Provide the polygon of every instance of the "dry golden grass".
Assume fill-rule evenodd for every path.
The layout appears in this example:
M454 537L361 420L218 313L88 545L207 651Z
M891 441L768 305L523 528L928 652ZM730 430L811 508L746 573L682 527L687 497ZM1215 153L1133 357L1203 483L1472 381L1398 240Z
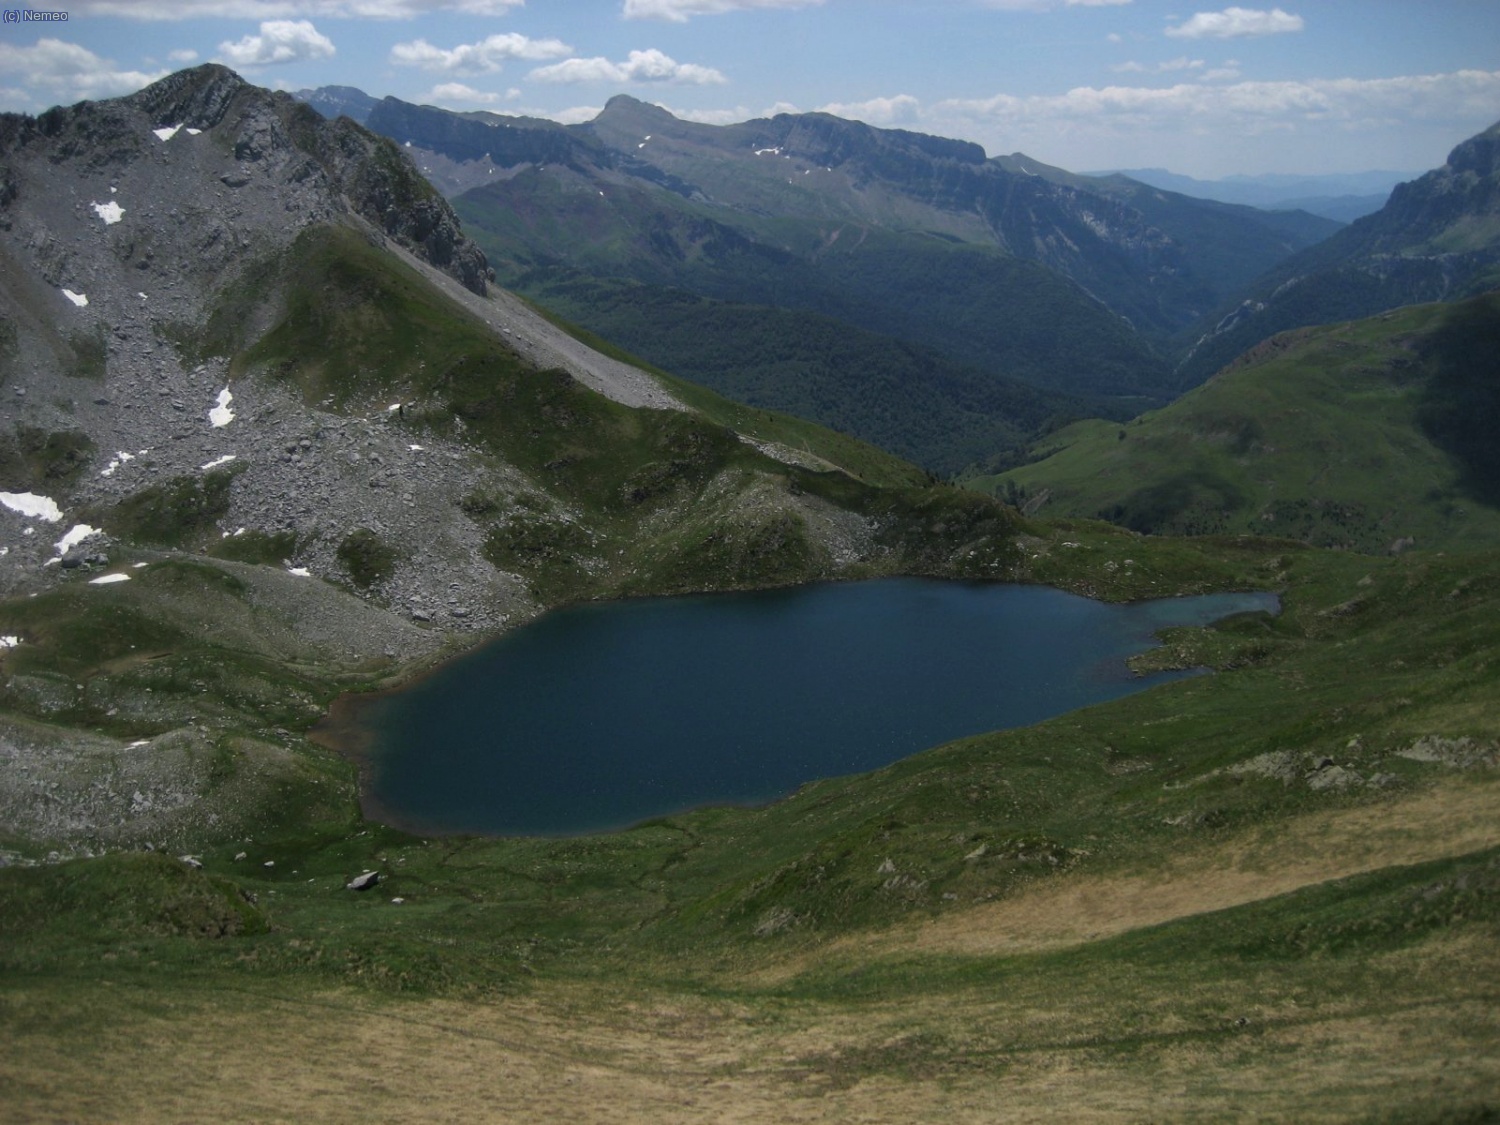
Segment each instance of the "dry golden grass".
M1343 981L1310 998L1305 966L1267 962L1222 974L1185 974L1179 988L1128 964L1081 972L1075 993L1047 978L1047 968L977 977L928 993L834 1001L751 992L723 1000L639 984L545 980L524 997L495 1001L403 1000L350 990L304 995L274 988L153 990L125 984L8 990L0 1014L14 1035L0 1056L0 1120L22 1122L699 1122L991 1122L1246 1119L1321 1121L1493 1102L1500 1087L1500 1010L1481 984L1500 978L1500 951L1486 930L1463 930L1336 967ZM1020 954L1050 950L1264 897L1356 872L1478 850L1497 843L1500 783L1470 777L1375 807L1329 811L1185 854L1150 874L1063 875L1010 901L802 952L777 975L883 956Z
M1375 1011L1357 1003L1300 1014L1292 1007L1266 1015L1243 1035L1226 1041L1163 1032L1155 1046L1122 1055L1087 1040L1093 1017L1083 996L1075 1009L1028 1012L997 995L935 996L929 1004L872 1005L855 1010L804 1004L767 1018L741 1006L678 996L637 996L612 1008L597 991L559 985L522 1000L483 1004L373 1001L346 992L299 999L232 992L150 1015L130 1013L149 997L112 996L113 1020L100 1025L91 1050L61 1049L51 1036L30 1036L9 1045L0 1068L0 1118L9 1121L153 1122L693 1122L1122 1121L1202 1119L1339 1120L1432 1098L1451 1104L1485 1099L1500 1088L1500 1060L1492 1053L1500 1019L1492 1004L1436 992L1424 1000ZM844 1070L839 1061L852 1055L899 1057L913 1026L926 1024L968 1040L944 1059L881 1071ZM1432 960L1498 967L1494 951L1449 943L1391 956L1383 971L1421 975ZM1050 1030L1049 1040L1016 1049L1003 1044L1018 1028Z
M1160 869L1142 874L1092 875L1083 870L1049 879L1004 900L871 934L854 935L831 944L811 957L873 957L927 953L986 955L1036 952L1068 946L1194 915L1257 901L1319 883L1384 868L1460 855L1500 845L1500 779L1481 776L1455 778L1432 789L1375 805L1309 813L1227 841L1177 852ZM781 979L810 966L800 958L765 973L766 981Z

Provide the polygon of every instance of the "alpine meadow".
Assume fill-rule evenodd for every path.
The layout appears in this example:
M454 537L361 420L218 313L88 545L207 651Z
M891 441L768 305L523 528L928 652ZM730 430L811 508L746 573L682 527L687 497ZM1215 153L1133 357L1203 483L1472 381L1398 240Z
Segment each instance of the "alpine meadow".
M415 39L415 12L542 21L541 4L244 4L267 21L202 64L174 38L235 5L151 5L162 68L0 118L0 1120L22 1122L863 1122L1210 1121L1491 1122L1500 1114L1500 123L1457 138L1444 162L1374 196L1354 174L1252 186L1151 170L1083 173L948 135L918 112L886 123L839 107L719 114L655 104L656 90L733 88L733 76L634 50L634 68L512 32L459 48L402 42L349 86L356 27ZM479 700L408 730L398 773L381 716L495 647L551 628L550 680L530 654L476 689L516 713L479 730L480 753L499 759L524 743L532 784L566 793L611 787L548 740L547 713L577 718L604 761L674 748L639 768L641 787L698 793L730 744L753 781L771 757L844 760L756 730L753 711L815 714L840 736L928 674L972 695L1018 689L1009 670L969 690L932 655L979 661L968 627L898 649L876 679L874 640L938 611L919 599L847 635L813 615L795 641L731 642L722 616L641 649L581 638L605 608L710 605L754 622L872 579L969 594L1020 585L1113 622L1129 657L1081 657L1097 702L782 785L775 799L685 798L623 828L472 832L402 811L423 777L451 767L446 727L481 723ZM1302 15L1234 9L1172 16L1166 30L1207 121L1231 77L1207 76L1222 49L1251 71L1262 42L1299 33ZM656 30L685 59L693 27L825 26L857 4L627 2L614 23ZM1128 6L1035 3L984 10L1034 35L1046 21L1129 18ZM1015 664L1037 664L1073 622L1049 617L993 637ZM514 97L458 86L387 97L403 67L493 83L502 56ZM602 86L588 113L520 107L580 74ZM692 726L701 697L750 700L775 671L777 697ZM1206 625L1171 598L1249 594ZM318 85L267 76L279 55L330 68ZM1500 87L1472 69L1465 102L1500 118ZM69 20L147 24L101 1L74 5ZM0 44L4 70L69 46ZM1122 614L1136 602L1169 607L1139 638ZM1038 95L1003 103L1012 114L1064 111ZM491 784L459 774L467 809ZM864 696L825 687L852 669Z

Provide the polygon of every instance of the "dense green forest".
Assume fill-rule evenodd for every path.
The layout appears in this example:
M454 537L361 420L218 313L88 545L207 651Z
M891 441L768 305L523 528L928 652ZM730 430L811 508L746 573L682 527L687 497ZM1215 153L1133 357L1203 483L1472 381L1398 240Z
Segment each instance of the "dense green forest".
M1086 416L1128 416L1140 400L1099 400L1053 393L952 360L929 349L859 329L819 314L707 299L679 290L594 279L563 269L533 271L520 279L521 287L548 308L660 368L703 385L738 402L806 418L889 450L944 477L974 466L1002 468L1006 451L1017 450L1065 423Z

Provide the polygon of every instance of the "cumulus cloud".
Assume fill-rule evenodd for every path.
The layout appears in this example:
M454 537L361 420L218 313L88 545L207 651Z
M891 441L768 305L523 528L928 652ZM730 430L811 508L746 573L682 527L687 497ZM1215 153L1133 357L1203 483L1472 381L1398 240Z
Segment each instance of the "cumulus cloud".
M51 38L42 38L34 45L22 47L0 41L0 75L20 80L34 98L37 93L64 103L117 96L131 93L165 76L168 71L146 72L116 69L114 63L79 45Z
M1206 64L1204 60L1181 57L1152 65L1147 65L1132 61L1113 66L1111 70L1121 73L1167 73L1176 71L1202 69Z
M614 62L602 57L568 59L560 63L534 69L529 76L540 81L562 83L603 82L614 83L667 83L704 85L724 83L728 80L718 70L693 64L678 63L656 48L643 51L631 51L625 62Z
M457 75L468 75L499 72L507 60L518 59L538 60L563 57L571 53L572 47L556 39L534 40L518 33L494 34L481 41L448 49L436 47L423 39L394 45L390 53L391 62L401 65L415 66L426 70Z
M425 15L447 12L476 16L499 16L524 5L524 0L73 0L68 9L77 14L129 18L146 21L173 21L204 18L271 19L297 16L320 18L410 19Z
M578 124L594 120L603 110L603 106L576 106L556 111L535 111L534 115L539 116L565 124Z
M624 0L622 12L625 19L658 19L672 22L683 23L696 16L725 14L733 11L764 9L790 9L821 5L824 0Z
M258 35L247 35L237 42L224 42L219 45L220 57L226 64L237 67L253 67L289 63L330 57L335 54L334 44L308 21L270 20L261 23Z
M179 49L169 52L168 59L173 62L181 64L187 64L196 61L199 56L197 51L192 49Z
M758 116L771 117L777 112L795 112L795 110L780 109L758 114L743 106L733 108L719 109L668 109L674 116L682 120L698 123L723 126L743 122Z
M919 122L921 103L916 97L903 94L887 98L877 98L855 103L832 103L819 107L819 111L864 122L876 126L886 126Z
M982 0L983 6L997 10L1034 12L1045 11L1066 7L1097 7L1120 6L1128 4L1133 0Z
M1193 39L1213 38L1218 39L1249 37L1303 31L1304 23L1303 17L1290 14L1278 8L1269 11L1231 7L1219 12L1205 12L1197 13L1180 25L1167 28L1165 34L1170 37Z
M1201 82L1213 82L1230 81L1241 77L1241 71L1237 62L1228 61L1223 66L1206 70L1196 76Z
M1146 160L1205 175L1246 169L1252 162L1331 161L1335 151L1350 168L1385 159L1394 167L1418 167L1431 156L1423 139L1439 134L1459 138L1484 128L1500 115L1500 70L1474 70L1373 79L1331 78L1273 82L1229 80L1212 70L1188 68L1176 83L1164 87L1124 84L1082 87L1055 94L924 101L905 95L826 105L824 110L879 126L894 126L977 141L991 153L1025 151L1065 167L1134 167Z
M1121 86L1076 88L1059 95L1018 97L1004 94L985 99L952 99L935 104L923 117L956 117L1043 126L1068 122L1107 122L1178 126L1186 120L1224 127L1287 124L1301 121L1334 122L1357 127L1398 115L1405 119L1491 119L1500 105L1500 71L1467 70L1446 74L1369 79L1319 79L1237 83L1220 87L1180 84L1164 88Z
M520 96L520 92L512 88L503 97L498 93L479 90L462 83L451 82L439 84L419 98L425 103L443 106L462 105L494 105L506 100L514 100Z

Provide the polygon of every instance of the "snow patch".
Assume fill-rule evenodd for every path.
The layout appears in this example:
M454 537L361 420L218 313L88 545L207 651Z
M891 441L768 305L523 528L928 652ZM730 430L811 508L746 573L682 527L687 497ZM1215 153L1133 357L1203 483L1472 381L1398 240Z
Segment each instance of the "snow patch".
M201 135L202 130L197 128L187 128L186 132L191 136Z
M154 134L160 141L165 142L171 139L182 127L181 123L177 126L165 127L152 130Z
M413 452L417 452L424 451L424 447L419 444L410 444L408 448Z
M132 565L132 569L141 569L145 568L150 565L149 562L138 562Z
M135 459L135 455L125 451L117 451L114 458L109 463L99 474L102 477L109 477L113 476L119 467L123 464Z
M78 307L86 307L89 303L88 298L85 294L77 293L65 288L60 290L66 298Z
M96 202L91 205L100 219L107 225L112 225L121 221L124 211L118 202L112 200L107 203L101 204Z
M0 637L0 649L8 649L16 647L21 643L19 636L15 635L4 635Z
M310 577L311 574L307 567L295 567L293 568L288 568L288 573L300 577Z
M209 419L213 427L218 428L226 426L234 419L235 413L228 408L234 397L227 387L218 393L216 406L209 411Z
M95 528L85 524L78 524L69 530L54 546L59 555L65 554L75 546L87 539L103 533L101 529Z
M394 413L400 410L402 406L402 403L398 402L389 405L386 409L387 414Z
M109 574L90 580L90 585L105 585L114 584L131 580L129 574L119 573Z
M227 454L211 461L200 466L200 471L207 471L218 467L233 461L237 459L235 454Z
M51 498L32 493L10 493L0 492L0 505L29 518L38 518L48 522L59 522L62 517L61 510Z

